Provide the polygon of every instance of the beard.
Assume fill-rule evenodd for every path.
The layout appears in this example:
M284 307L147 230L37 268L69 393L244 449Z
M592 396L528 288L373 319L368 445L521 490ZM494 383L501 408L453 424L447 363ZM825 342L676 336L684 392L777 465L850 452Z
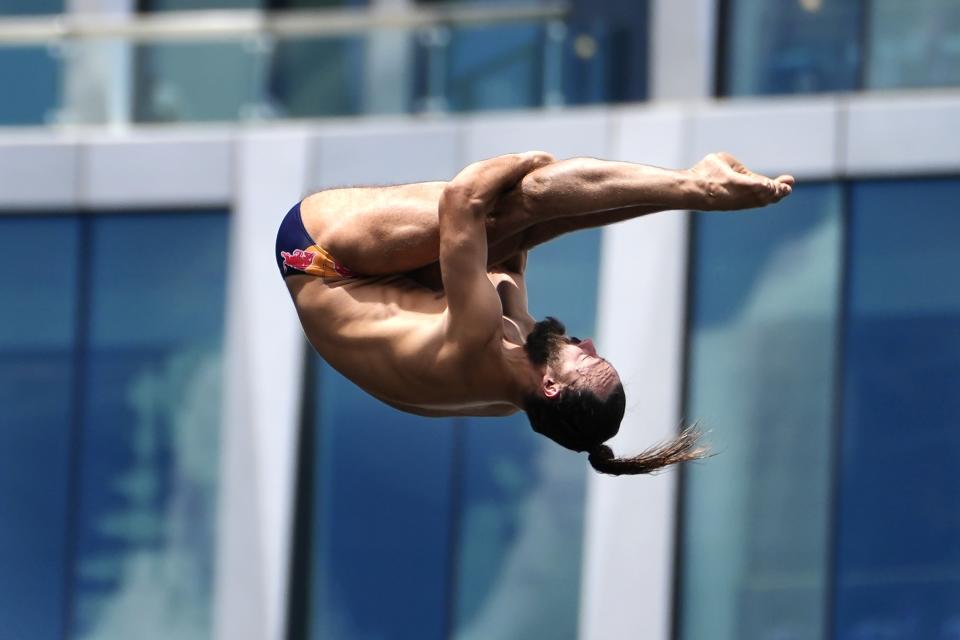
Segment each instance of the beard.
M551 317L547 317L543 320L535 323L534 328L527 337L524 348L530 361L537 366L545 366L555 360L560 350L567 341L565 337L565 327L558 319Z

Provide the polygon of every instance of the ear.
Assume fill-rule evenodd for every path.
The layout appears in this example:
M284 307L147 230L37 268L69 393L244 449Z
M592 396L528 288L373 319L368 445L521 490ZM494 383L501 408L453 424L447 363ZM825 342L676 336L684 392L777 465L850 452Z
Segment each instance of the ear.
M542 380L541 389L546 398L552 398L559 394L562 388L560 383L552 377L545 375Z

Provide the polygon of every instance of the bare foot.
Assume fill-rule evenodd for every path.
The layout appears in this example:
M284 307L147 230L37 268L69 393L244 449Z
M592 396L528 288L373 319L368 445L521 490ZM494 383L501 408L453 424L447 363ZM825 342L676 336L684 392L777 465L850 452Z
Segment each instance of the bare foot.
M790 194L795 182L793 177L785 174L774 179L752 172L729 153L721 152L708 155L689 170L697 177L700 191L696 200L697 208L704 211L717 210L728 211L760 207L778 202Z

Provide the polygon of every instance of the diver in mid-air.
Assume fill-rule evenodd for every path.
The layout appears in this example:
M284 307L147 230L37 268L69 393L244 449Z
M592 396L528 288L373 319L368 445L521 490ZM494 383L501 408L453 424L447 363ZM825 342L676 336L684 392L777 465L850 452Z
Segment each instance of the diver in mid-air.
M693 429L632 457L616 458L604 442L617 434L625 409L625 393L615 368L597 353L591 340L567 336L563 325L553 317L537 322L528 312L524 276L528 250L564 233L609 224L664 210L738 210L769 205L791 194L794 179L786 175L771 179L751 172L727 153L710 154L689 170L669 170L637 164L582 158L558 161L542 151L500 156L466 166L453 180L375 188L332 189L313 194L294 206L283 220L277 237L276 258L309 342L328 363L374 397L402 411L427 416L502 416L525 410L534 430L575 451L588 452L590 464L598 471L614 475L648 473L673 463L703 457ZM594 295L592 291L569 291L569 296Z

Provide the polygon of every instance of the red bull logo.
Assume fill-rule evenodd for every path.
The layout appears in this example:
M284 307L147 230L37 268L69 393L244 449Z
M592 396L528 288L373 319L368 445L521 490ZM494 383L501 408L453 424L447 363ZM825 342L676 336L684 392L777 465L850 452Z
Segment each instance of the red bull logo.
M301 249L297 249L290 253L282 250L280 254L283 259L284 266L302 271L304 271L313 264L314 254Z

